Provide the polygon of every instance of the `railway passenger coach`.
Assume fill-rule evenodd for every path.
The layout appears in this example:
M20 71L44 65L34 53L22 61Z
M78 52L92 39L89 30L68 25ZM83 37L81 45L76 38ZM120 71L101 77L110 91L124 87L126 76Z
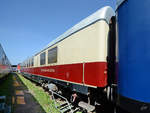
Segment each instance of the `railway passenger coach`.
M150 6L150 0L124 0L118 9L118 16L119 38L119 76L118 81L119 101L119 105L124 109L127 111L134 113L150 113L150 75L149 77L150 71L149 65L150 63L150 13L150 9L149 4Z
M7 57L0 43L0 82L9 72L10 74L11 69L11 65L10 62Z
M48 83L52 82L57 84L62 85L68 88L72 91L76 92L90 96L91 100L90 102L94 101L93 103L99 99L102 95L106 95L106 91L109 99L110 90L112 88L108 88L109 90L106 90L107 86L110 86L115 83L115 75L114 77L115 72L114 68L115 62L115 19L115 13L111 7L106 6L90 16L83 20L53 41L44 49L30 58L24 61L21 65L21 72L28 77L29 77L36 81L41 83L48 82Z

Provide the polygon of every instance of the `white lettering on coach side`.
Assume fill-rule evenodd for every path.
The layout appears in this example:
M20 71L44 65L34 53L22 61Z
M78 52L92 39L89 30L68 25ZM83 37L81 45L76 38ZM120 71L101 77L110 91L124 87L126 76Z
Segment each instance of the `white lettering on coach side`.
M55 72L55 69L41 69L41 72Z

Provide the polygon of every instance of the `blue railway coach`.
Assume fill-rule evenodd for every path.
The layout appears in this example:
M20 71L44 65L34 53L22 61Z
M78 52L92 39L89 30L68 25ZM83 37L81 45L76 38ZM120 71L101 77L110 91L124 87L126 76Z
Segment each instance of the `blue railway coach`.
M150 0L121 0L120 5L118 8L118 18L119 40L119 70L118 85L119 99L119 103L120 107L132 113L150 113Z

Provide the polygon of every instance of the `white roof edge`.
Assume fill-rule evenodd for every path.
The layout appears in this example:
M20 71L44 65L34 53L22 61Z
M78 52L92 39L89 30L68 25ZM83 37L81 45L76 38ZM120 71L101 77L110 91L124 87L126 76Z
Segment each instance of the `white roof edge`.
M58 37L54 40L49 43L46 47L39 52L37 54L41 52L47 48L64 39L70 35L76 32L89 25L97 21L102 19L106 21L108 24L109 22L113 15L114 16L115 16L115 12L110 6L106 6L102 8L97 11L91 15L84 19L74 26Z
M117 0L116 5L116 11L118 8L125 0Z

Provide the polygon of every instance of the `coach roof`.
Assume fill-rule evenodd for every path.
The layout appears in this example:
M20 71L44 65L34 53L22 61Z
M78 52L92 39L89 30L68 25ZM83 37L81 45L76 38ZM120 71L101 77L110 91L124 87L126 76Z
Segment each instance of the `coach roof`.
M105 20L108 24L109 22L113 15L114 17L115 15L115 13L113 9L109 6L106 6L102 8L97 11L91 15L84 19L74 26L68 30L63 34L61 35L51 42L43 49L38 53L36 55L48 48L59 42L64 39L78 31L93 23L94 23L100 20Z

